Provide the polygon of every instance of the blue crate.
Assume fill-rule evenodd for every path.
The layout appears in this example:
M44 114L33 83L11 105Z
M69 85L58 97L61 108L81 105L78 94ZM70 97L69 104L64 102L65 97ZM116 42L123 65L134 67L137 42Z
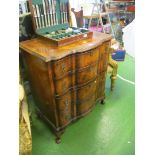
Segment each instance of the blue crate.
M112 59L116 60L117 61L124 61L126 52L125 50L116 50L116 51L112 53Z

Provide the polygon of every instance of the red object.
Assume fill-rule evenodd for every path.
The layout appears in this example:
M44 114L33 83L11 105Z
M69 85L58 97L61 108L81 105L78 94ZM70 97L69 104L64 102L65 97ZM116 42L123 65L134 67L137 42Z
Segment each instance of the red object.
M135 12L135 5L131 5L127 7L127 11L131 12Z

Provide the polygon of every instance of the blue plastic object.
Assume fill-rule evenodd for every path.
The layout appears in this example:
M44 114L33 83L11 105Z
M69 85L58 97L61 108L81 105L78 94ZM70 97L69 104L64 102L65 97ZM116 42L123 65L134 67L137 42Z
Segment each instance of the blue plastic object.
M124 50L116 50L116 51L112 53L112 59L113 59L117 61L124 61L125 57L125 55L126 51Z

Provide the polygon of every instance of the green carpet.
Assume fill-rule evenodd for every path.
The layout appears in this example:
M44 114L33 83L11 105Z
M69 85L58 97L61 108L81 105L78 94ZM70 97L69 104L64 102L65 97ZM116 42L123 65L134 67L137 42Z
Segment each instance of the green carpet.
M118 78L116 82L115 88L113 92L110 92L110 80L108 74L106 85L106 104L102 105L101 104L97 104L93 111L85 117L79 120L73 124L68 127L62 137L62 141L59 145L55 143L55 137L50 130L44 123L44 122L36 118L36 114L32 113L32 142L33 146L32 155L134 155L135 150L134 145L135 145L134 132L134 116L135 90L134 86ZM126 58L124 62L119 62L118 74L129 80L134 81L134 59L126 54ZM29 104L33 105L33 101L32 97L29 97Z
M135 76L134 75L135 71L135 67L134 63L135 65L135 60L133 59L134 58L128 55L126 55L126 58L124 62L119 62L118 74L119 74L123 77L129 80L134 82L135 80Z

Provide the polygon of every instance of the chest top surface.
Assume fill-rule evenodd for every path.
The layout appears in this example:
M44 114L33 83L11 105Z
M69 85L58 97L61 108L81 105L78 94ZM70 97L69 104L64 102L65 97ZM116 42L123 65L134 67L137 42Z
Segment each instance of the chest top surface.
M30 40L25 41L20 43L19 45L20 49L21 49L27 52L40 58L44 61L47 62L53 60L57 60L69 55L86 51L96 47L106 41L109 41L112 37L111 35L98 32L93 32L93 37L89 39L77 41L77 42L67 45L58 47L53 44L50 42L42 38L37 38Z

